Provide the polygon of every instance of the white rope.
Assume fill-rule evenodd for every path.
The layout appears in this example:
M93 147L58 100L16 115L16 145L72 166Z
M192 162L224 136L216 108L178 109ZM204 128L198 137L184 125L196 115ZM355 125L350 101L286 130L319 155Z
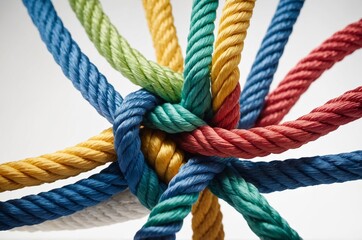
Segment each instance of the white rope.
M27 231L31 232L40 231L48 231L67 230L84 229L124 222L143 217L149 213L149 210L142 206L135 195L127 190L112 197L108 200L91 207L85 209L68 216L61 217L57 219L46 221L40 224L36 225L19 227L14 229L16 231Z

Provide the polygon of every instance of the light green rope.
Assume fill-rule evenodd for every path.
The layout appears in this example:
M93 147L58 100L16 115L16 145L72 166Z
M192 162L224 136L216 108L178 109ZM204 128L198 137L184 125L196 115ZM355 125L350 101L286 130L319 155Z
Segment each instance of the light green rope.
M148 60L140 53L131 47L127 41L121 36L105 14L98 0L69 0L71 6L81 23L84 27L90 39L95 45L100 54L104 56L107 60L115 69L119 71L127 78L134 83L161 97L169 102L176 103L181 101L181 90L183 83L183 78L181 74L177 73L166 67L163 67L154 62Z

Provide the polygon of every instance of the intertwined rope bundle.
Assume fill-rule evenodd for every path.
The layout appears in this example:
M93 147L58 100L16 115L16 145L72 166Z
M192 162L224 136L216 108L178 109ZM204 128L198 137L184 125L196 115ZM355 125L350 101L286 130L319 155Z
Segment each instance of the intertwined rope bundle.
M217 198L223 199L243 215L252 231L262 239L302 239L261 194L306 186L356 180L362 177L362 151L268 162L240 160L281 153L313 141L362 116L362 87L351 90L317 108L293 121L279 123L313 82L327 70L362 46L362 20L353 23L332 35L291 69L275 90L268 92L279 62L304 2L300 0L281 0L262 43L243 90L239 82L240 75L238 66L255 4L254 0L227 0L224 4L216 37L214 35L216 12L219 4L217 0L194 0L193 5L185 61L176 35L170 2L166 0L143 0L146 15L158 63L148 60L122 37L104 12L98 0L69 0L71 6L97 50L117 70L142 89L123 98L82 52L58 16L50 0L22 0L31 18L47 48L74 86L97 111L111 123L113 127L78 145L54 153L0 165L0 188L3 192L67 178L109 162L114 162L99 173L61 188L0 203L0 229L5 230L28 225L36 225L22 230L47 229L69 229L101 225L136 218L147 213L136 200L151 211L147 223L135 234L135 239L173 239L182 226L183 219L192 211L193 239L224 239L221 210Z

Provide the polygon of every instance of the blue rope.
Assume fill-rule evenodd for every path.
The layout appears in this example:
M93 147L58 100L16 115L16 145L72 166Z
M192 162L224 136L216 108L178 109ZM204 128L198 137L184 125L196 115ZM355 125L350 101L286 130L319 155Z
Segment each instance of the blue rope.
M109 167L87 179L80 180L76 183L36 195L30 195L22 198L0 202L0 230L5 230L26 225L32 225L40 223L46 220L50 220L73 213L87 207L93 206L107 199L111 196L124 190L127 186L126 180L116 163L112 163ZM257 187L260 192L267 193L302 187L336 183L362 179L362 151L355 151L355 152L295 159L290 159L282 161L262 162L243 161L233 158L229 163L228 167L236 172L246 180ZM56 193L57 198L52 201L47 196Z
M84 98L103 116L109 121L113 123L115 108L121 104L123 100L121 96L98 70L96 66L90 62L87 56L82 53L80 49L67 30L58 16L52 4L49 0L22 0L25 5L32 20L39 30L40 36L55 60L62 69L63 73L70 79L76 89L80 91Z
M185 165L181 167L179 172L170 182L167 189L161 197L159 203L152 210L146 224L135 234L135 239L175 239L175 233L181 229L183 220L191 210L192 205L197 201L199 193L206 188L214 177L225 169L225 159L219 160L220 158L214 157L189 159ZM157 214L167 213L163 215L163 219L158 218ZM178 203L177 208L174 206L176 201ZM185 211L186 208L189 211Z
M34 225L45 221L54 219L71 214L90 206L93 206L109 198L114 194L122 192L128 187L126 182L116 163L112 163L111 165L99 173L91 176L88 179L84 179L72 184L46 192L43 192L36 195L29 195L20 199L15 199L6 201L0 203L0 230L7 230L16 227L27 225Z
M304 2L304 0L280 0L277 9L269 26L266 34L259 49L241 94L240 99L240 109L241 117L239 123L239 128L243 128L247 129L253 127L263 108L266 95L268 94L270 85L272 81L285 47L292 32L295 23L299 15Z
M233 158L224 159L216 157L201 157L199 158L191 159L181 168L179 172L170 182L168 187L160 199L160 202L152 209L147 222L135 235L135 239L175 239L175 233L181 229L183 220L190 211L193 204L197 201L199 193L209 185L214 194L226 201L244 216L250 227L257 235L263 239L300 239L299 235L289 227L288 223L283 219L279 215L267 202L259 193L257 189L251 184L246 182L238 173L229 169L223 171L227 165L224 163L237 160ZM275 236L275 232L271 233L267 230L271 225L280 229L279 236ZM223 173L219 175L216 174Z
M127 96L122 105L117 112L117 116L114 122L113 130L114 132L114 144L118 159L119 166L127 181L131 192L135 194L143 205L150 209L157 204L160 196L166 188L165 184L161 183L158 178L156 173L146 164L143 153L141 151L141 140L139 136L139 131L144 115L155 107L159 102L153 94L141 89Z
M60 21L50 1L46 0L37 1L33 0L24 0L30 15L41 33L42 38L67 77L70 78L76 88L81 91L83 96L104 116L112 123L115 118L115 135L118 135L115 148L121 156L118 162L122 170L126 173L132 170L137 176L126 176L127 182L137 195L146 194L144 204L149 207L155 205L165 186L160 184L155 174L144 162L143 156L139 155L139 146L138 126L142 119L142 114L151 109L158 103L156 97L142 90L127 97L125 103L121 104L123 99L107 82L104 76L99 73L97 69L80 50ZM115 163L94 177L97 181L89 182L89 179L82 180L74 184L37 195L33 195L0 203L0 229L4 230L19 226L35 224L48 219L53 219L96 204L117 192L123 191L126 186L126 182L121 172L115 169ZM338 168L334 169L328 164L321 166L319 173L312 167L310 172L309 165L296 171L301 171L310 177L309 181L297 184L295 179L289 182L284 178L278 187L276 179L271 185L259 179L260 175L250 175L250 179L258 179L256 186L260 185L268 191L287 189L289 185L293 188L315 184L338 182L361 178L362 174L360 162L362 158L362 152L351 153L355 161L348 160L343 171ZM234 169L244 169L236 158L229 163ZM296 159L294 165L290 163L283 173L287 175L294 170L293 166L298 166ZM135 166L131 159L127 163L127 158L134 155L137 159ZM311 158L311 162L319 161L320 157ZM253 164L249 165L244 161L246 167L253 169ZM284 164L280 163L278 169L283 169ZM268 174L260 167L263 176ZM346 161L345 157L350 155L341 156L341 160ZM142 184L144 178L148 181L153 181ZM248 174L243 173L243 177L247 178ZM266 164L265 166L271 167L274 165ZM273 168L267 170L273 173ZM323 159L329 163L330 159ZM328 175L330 168L332 172ZM132 119L127 118L132 115Z

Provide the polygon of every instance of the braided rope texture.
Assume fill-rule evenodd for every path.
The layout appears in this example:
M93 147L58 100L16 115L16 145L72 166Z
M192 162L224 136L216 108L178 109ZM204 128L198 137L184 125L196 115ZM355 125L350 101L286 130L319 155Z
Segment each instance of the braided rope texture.
M0 165L0 191L13 190L28 186L38 185L44 183L49 183L54 181L72 176L78 175L79 173L93 169L110 161L115 161L116 157L113 145L113 135L111 129L108 129L84 142L57 152L50 154L46 154L41 156L8 163L4 163Z
M241 117L239 123L239 128L249 128L253 127L262 109L266 95L268 94L270 85L272 81L280 60L290 36L304 3L304 0L283 0L278 3L277 9L271 21L267 31L256 56L253 64L240 97L240 113Z
M174 176L178 170L178 167L181 161L181 156L179 151L173 151L175 145L166 138L165 140L165 135L160 132L150 131L143 131L147 133L142 135L142 143L147 143L142 145L143 147L143 152L146 154L146 158L150 161L148 161L151 166L156 167L156 170L160 178L163 179L166 173L166 180L171 179L171 176ZM144 5L150 5L145 7L146 11L152 10L154 2L150 1L144 1ZM161 52L164 50L156 48L156 52ZM92 211L96 211L101 207L97 207ZM152 30L150 34L155 34ZM108 214L112 214L114 212L108 212ZM152 36L154 40L156 36ZM149 17L147 21L150 21ZM172 158L166 158L170 156ZM158 47L159 45L154 44ZM151 150L158 149L155 151ZM157 163L155 166L155 162ZM176 153L173 155L171 154ZM101 221L102 224L102 218Z
M84 27L89 37L98 49L99 53L105 57L112 66L123 74L123 75L136 84L141 86L150 91L156 93L167 101L176 102L180 101L180 96L183 80L181 74L176 73L167 68L162 67L155 63L148 60L136 50L132 48L126 40L119 34L117 30L110 22L109 18L104 13L98 0L70 0L71 5L80 21Z
M218 37L215 43L215 54L213 55L213 59L211 75L211 87L213 98L213 109L215 113L213 120L213 124L216 126L228 129L235 128L240 118L240 106L238 101L240 94L240 86L239 81L240 75L238 67L241 59L241 53L243 49L246 36L246 32L250 24L250 21L255 3L254 1L226 1L220 21L218 32Z
M259 193L256 188L244 180L232 164L238 160L231 158L221 159L217 157L207 158L194 158L184 165L178 174L171 181L167 189L159 180L157 176L147 165L141 151L141 142L139 136L139 128L145 114L161 103L160 99L143 90L130 94L124 101L121 97L80 51L55 14L51 15L59 28L54 28L66 36L59 41L65 47L70 46L70 51L61 56L51 44L47 46L52 52L55 60L63 67L63 71L70 77L76 88L80 89L84 97L104 116L112 123L115 136L114 146L118 156L118 165L122 174L112 165L100 174L61 189L2 203L2 218L7 224L4 229L17 225L22 215L32 212L32 217L25 217L24 224L33 224L47 219L51 219L74 212L108 198L117 192L124 190L127 184L145 206L152 209L149 220L145 225L136 235L136 239L152 239L156 237L164 239L173 239L177 231L181 228L183 218L191 211L191 206L197 199L199 192L209 185L214 193L225 200L243 215L252 230L261 238L276 239L300 239L299 235L279 215L266 201ZM209 128L223 137L225 141L233 142L239 148L236 150L229 146L227 150L238 151L235 155L249 154L249 157L262 156L272 153L277 153L300 146L305 143L316 139L334 130L340 126L361 117L362 88L358 87L314 110L310 114L300 117L296 121L245 130L228 130L221 128L212 128L204 125L190 133L181 133L180 146L188 143L183 140L199 131L206 135L195 138L205 139ZM95 100L94 92L83 88L89 81L81 83L65 63L73 53L79 56L82 62L97 75L90 83L96 88L106 89L107 97ZM52 12L52 6L46 2L42 4L28 5L29 11ZM75 197L79 192L89 188L91 183L99 186L94 192L90 191L92 201L85 201L83 196ZM50 36L45 34L41 36L46 43L58 43L59 35ZM43 25L46 16L42 14L43 20L37 23L37 18L33 16L34 23L44 29L41 33L47 32L49 25ZM70 207L67 197L71 197L72 201L81 200L81 203ZM65 211L56 208L62 201L65 205ZM351 53L361 46L357 44L356 48L349 51L338 60ZM121 178L112 178L112 172L116 172ZM333 63L318 71L322 72L331 67ZM117 187L109 188L111 182L115 182ZM32 209L32 202L41 207ZM9 218L14 212L18 219ZM109 99L117 100L112 104L108 104ZM227 157L232 155L226 155L224 151L220 156ZM190 109L190 115L195 114L194 110ZM48 216L47 207L52 209ZM230 133L236 134L234 140ZM243 196L246 191L251 195ZM209 148L218 148L211 144ZM360 35L353 39L358 41ZM352 24L343 30L351 28ZM103 189L110 189L102 193ZM40 220L36 217L41 214ZM361 21L353 24L359 25ZM221 152L221 148L215 150Z
M176 72L183 72L183 60L182 51L177 38L176 33L176 29L174 25L174 21L172 13L172 7L169 0L143 0L143 5L145 10L148 27L150 31L156 55L157 62L162 66L167 66Z

